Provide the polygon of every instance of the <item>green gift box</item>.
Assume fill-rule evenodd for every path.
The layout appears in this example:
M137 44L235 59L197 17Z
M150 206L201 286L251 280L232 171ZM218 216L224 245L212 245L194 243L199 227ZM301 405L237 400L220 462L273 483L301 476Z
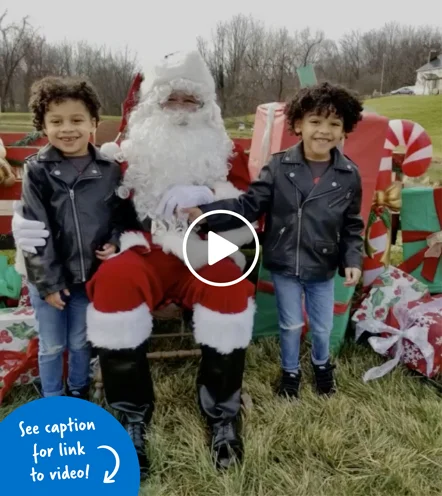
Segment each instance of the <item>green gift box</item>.
M404 262L398 267L428 286L430 293L435 294L442 293L442 187L437 188L427 187L411 187L403 189L402 194L401 221L403 246Z

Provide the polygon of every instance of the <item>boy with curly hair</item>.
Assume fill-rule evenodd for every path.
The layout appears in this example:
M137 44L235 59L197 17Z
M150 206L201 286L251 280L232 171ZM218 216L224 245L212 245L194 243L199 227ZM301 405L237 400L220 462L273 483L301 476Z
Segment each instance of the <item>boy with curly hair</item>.
M26 158L22 192L23 217L15 214L13 229L16 244L23 252L31 299L38 323L39 341L39 367L41 382L41 393L44 397L64 395L66 391L63 381L63 353L68 349L68 362L67 395L84 398L88 396L91 351L86 334L86 314L88 302L85 285L101 262L117 251L118 240L123 228L114 221L118 201L115 191L119 183L121 174L119 165L105 157L89 142L99 122L100 101L94 87L85 79L47 77L33 84L29 103L36 129L44 132L50 142L36 154ZM38 243L29 238L31 230L37 238L46 237Z
M275 290L279 319L282 373L278 394L294 398L298 397L301 375L299 354L303 317L303 294L312 338L312 351L311 358L317 393L323 395L331 395L337 390L333 371L335 367L330 361L329 344L333 323L334 295L334 277L338 269L348 287L356 285L361 275L363 237L363 222L360 214L362 194L361 178L357 166L339 151L339 147L344 137L353 130L362 116L362 107L358 98L344 87L323 83L299 91L286 108L286 115L290 130L302 138L298 144L284 151L274 154L245 194L236 199L228 199L186 210L190 223L204 213L215 210L231 210L254 222L265 213L265 228L263 246L263 264L271 273ZM242 225L236 217L216 214L202 220L210 230L218 232Z

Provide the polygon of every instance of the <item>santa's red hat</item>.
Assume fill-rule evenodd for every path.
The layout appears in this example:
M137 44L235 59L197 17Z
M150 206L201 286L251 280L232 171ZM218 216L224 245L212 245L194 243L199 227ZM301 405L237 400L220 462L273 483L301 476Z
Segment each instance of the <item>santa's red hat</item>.
M124 161L120 146L123 137L126 130L130 114L137 104L139 100L140 87L144 79L142 73L137 73L131 85L127 96L123 104L122 119L120 123L118 135L113 142L104 143L100 148L101 153L107 157L120 163L124 173L127 167L127 163Z

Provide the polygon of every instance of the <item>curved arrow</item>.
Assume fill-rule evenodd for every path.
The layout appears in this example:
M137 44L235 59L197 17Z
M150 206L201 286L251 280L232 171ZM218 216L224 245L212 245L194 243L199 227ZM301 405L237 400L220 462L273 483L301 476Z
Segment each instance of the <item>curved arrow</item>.
M101 448L109 450L114 456L116 460L116 465L114 469L110 475L109 476L109 471L106 471L104 475L103 483L113 483L116 481L112 479L117 473L119 469L120 465L120 459L118 454L112 447L104 445L102 445L97 448L97 449L101 449Z

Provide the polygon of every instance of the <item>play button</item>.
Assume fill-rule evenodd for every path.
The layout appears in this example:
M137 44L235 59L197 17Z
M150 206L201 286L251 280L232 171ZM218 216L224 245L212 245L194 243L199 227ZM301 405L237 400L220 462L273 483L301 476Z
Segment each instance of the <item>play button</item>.
M213 265L234 253L240 249L236 245L225 239L221 236L211 231L208 234L208 264Z
M186 231L183 242L183 250L184 260L187 267L197 279L211 286L223 287L230 286L240 282L245 279L251 274L259 260L260 249L258 237L255 228L242 216L234 212L223 210L214 210L206 213L195 219ZM199 274L192 266L188 258L187 248L189 237L192 231L203 219L212 215L218 215L220 214L234 216L241 220L250 230L254 238L255 252L253 260L247 271L238 278L234 280L225 282L217 282L206 279ZM222 233L218 234L209 230L207 238L207 255L208 265L211 266L232 255L238 251L241 247L223 237Z

